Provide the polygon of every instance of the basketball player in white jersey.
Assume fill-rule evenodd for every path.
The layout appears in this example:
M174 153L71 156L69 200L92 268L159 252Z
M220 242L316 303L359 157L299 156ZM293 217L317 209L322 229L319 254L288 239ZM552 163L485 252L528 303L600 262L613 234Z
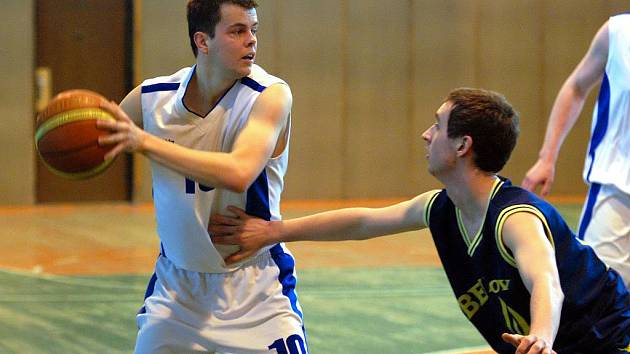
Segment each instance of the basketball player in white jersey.
M264 219L275 220L280 218L280 196L283 186L283 177L287 167L292 96L287 84L254 64L257 47L256 35L258 24L255 0L190 0L187 7L190 41L197 63L171 75L147 80L135 89L118 105L111 103L103 106L117 117L114 123L99 123L99 127L113 132L99 142L104 145L115 145L108 157L112 158L122 152L139 152L151 160L153 195L160 241L160 254L141 309L137 317L139 329L135 353L255 353L306 354L307 350L301 310L295 290L294 260L282 243L274 245L235 265L226 265L223 258L237 250L237 246L214 246L207 230L209 218L214 214L226 214L227 205L235 204Z
M551 112L544 143L540 151L538 160L527 173L521 185L532 192L538 185L542 185L541 194L548 195L554 179L555 166L561 145L578 118L589 92L597 82L601 81L600 93L593 113L592 130L583 173L584 180L591 186L582 212L578 236L594 248L599 257L621 274L626 284L630 289L630 14L621 14L610 18L600 29L595 36L587 53L560 89Z

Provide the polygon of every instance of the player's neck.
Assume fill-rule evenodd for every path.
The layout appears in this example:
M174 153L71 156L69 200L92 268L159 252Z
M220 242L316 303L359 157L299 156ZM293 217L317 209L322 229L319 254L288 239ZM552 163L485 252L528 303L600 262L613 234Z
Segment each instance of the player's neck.
M497 177L493 174L490 174L477 170L466 173L459 174L450 181L446 183L446 189L449 197L466 218L472 220L484 216L488 206L488 201Z
M206 67L198 65L193 76L191 78L184 96L184 101L187 107L201 116L205 116L217 103L234 84L237 79L231 76L222 76L217 73L213 73Z

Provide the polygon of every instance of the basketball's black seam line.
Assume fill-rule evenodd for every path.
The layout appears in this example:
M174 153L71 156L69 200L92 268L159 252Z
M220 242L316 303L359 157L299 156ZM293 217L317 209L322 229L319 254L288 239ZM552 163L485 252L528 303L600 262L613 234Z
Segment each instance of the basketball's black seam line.
M90 142L74 147L70 149L61 150L45 151L41 151L40 149L40 154L48 156L53 156L66 153L73 153L78 152L84 149L89 148L93 146L98 146L98 142Z

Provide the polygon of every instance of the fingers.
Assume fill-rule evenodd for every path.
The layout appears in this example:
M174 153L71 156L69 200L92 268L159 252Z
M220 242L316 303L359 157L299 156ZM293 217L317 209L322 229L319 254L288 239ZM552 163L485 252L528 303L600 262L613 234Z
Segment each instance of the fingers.
M98 137L98 144L102 146L105 145L113 145L125 140L126 135L127 134L123 133L118 132L120 133L114 133L107 135L103 135Z
M235 263L239 262L249 257L254 253L250 251L244 252L242 250L234 253L225 258L225 263L229 265Z
M534 190L535 186L530 178L526 176L523 180L521 184L521 187L531 192Z
M546 196L550 193L551 189L552 181L550 180L545 180L545 181L541 190L541 194L542 196Z
M501 337L502 337L503 341L512 345L516 348L515 354L557 354L553 351L551 343L542 338L532 335L524 336L515 334L503 333Z
M130 129L129 123L120 121L115 121L100 119L99 118L96 122L97 129L98 128L102 130L108 130L112 132L116 132L129 131Z
M520 342L520 338L523 336L513 334L505 333L503 333L501 337L502 337L503 341L512 345L516 348L519 344Z
M214 245L215 244L228 245L232 245L236 244L236 241L234 236L230 235L220 235L214 234L210 236L210 237Z
M250 217L244 210L235 206L228 206L227 209L231 212L235 214L237 218L240 218L245 219Z
M211 234L213 236L226 236L235 234L235 232L239 230L234 226L216 224L213 224L209 225L208 230Z
M210 225L219 224L236 226L242 224L242 221L237 218L228 216L224 216L219 214L215 214L210 217ZM228 209L230 208L229 206Z
M516 351L517 354L536 354L540 353L541 349L542 349L540 345L536 342L538 338L530 336L526 336L526 337L521 338L521 341Z
M115 158L118 155L122 152L124 151L124 146L121 144L119 144L109 151L104 155L104 160L107 160Z
M130 119L127 115L118 104L114 101L103 101L99 104L99 108L100 108L108 112L118 121L122 120L126 120L129 121Z

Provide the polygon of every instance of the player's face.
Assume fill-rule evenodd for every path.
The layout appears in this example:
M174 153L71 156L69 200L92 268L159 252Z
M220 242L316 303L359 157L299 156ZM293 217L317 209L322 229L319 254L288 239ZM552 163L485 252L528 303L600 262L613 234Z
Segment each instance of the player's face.
M422 134L422 138L427 142L427 148L428 170L432 175L436 176L454 166L456 161L456 150L454 142L447 137L447 129L448 121L452 107L452 102L445 102L440 106L435 115L436 122L431 126Z
M215 26L215 37L208 40L208 52L213 69L222 68L238 77L243 77L249 75L255 59L257 44L257 40L256 35L258 27L257 13L255 9L246 9L240 6L228 3L223 3L220 8L221 14L221 21Z

